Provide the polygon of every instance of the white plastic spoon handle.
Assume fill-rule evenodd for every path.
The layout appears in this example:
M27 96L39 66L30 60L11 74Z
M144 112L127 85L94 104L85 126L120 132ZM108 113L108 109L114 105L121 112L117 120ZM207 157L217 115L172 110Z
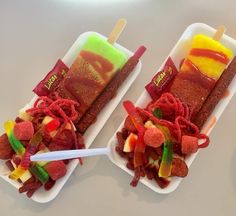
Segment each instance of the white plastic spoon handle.
M30 157L31 161L54 161L58 160L71 159L81 157L93 156L100 155L108 155L109 151L109 148L96 148L94 149L89 149L71 150L58 151L43 153L34 155Z

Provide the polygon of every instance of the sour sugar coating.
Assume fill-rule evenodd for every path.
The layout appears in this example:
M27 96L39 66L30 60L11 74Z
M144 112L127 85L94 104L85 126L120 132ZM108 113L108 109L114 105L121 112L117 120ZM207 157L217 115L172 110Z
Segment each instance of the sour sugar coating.
M151 127L147 129L144 134L144 142L146 145L151 146L155 148L159 147L160 146L164 143L165 139L165 138L161 130L155 127Z
M208 118L213 111L215 107L223 96L229 85L235 76L236 72L236 58L235 56L227 68L223 73L217 82L214 88L203 105L201 109L196 116L193 122L201 129Z
M188 172L188 167L184 160L180 158L175 158L177 157L173 158L172 164L171 175L180 177L184 177L187 176Z
M53 161L45 165L44 169L47 171L52 180L54 180L54 181L62 177L66 174L67 170L65 165L63 161Z
M78 120L79 120L89 107L99 95L110 81L115 74L124 65L127 60L126 55L110 44L107 41L96 34L91 34L86 41L81 50L78 56L72 65L64 79L60 84L58 90L59 93L62 97L76 100L81 104L78 108L79 113Z
M215 85L215 84L223 72L233 55L233 52L229 49L225 47L219 42L209 37L199 34L193 38L192 46L181 67L179 72L176 77L169 91L180 99L185 103L189 105L192 111L192 117L199 111L203 104Z
M14 153L13 149L12 149L11 145L8 140L8 138L6 134L4 134L0 136L0 159L4 160L11 159Z
M34 128L32 122L28 121L24 121L22 122L16 123L14 126L13 132L15 136L18 140L29 140L33 137L34 133Z
M196 137L184 135L182 136L181 149L181 150L183 154L187 154L196 153L198 149L198 138Z

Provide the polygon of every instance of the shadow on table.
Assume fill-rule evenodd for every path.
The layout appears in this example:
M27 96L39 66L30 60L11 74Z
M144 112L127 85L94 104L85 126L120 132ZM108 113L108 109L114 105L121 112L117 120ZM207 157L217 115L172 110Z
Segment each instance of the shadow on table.
M113 180L116 180L117 184L118 187L122 188L122 192L123 196L128 196L132 193L134 193L137 195L138 199L142 201L146 201L150 203L158 203L168 198L169 195L167 195L159 194L151 190L145 186L141 183L140 182L136 188L131 187L129 183L132 179L132 176L129 175L118 167L113 164L109 159L105 157L101 157L94 166L89 172L83 174L77 173L75 178L78 178L78 181L82 182L93 176L105 176L113 178ZM101 187L104 186L101 182ZM98 187L99 185L100 181L97 185Z
M136 194L139 200L143 200L152 203L158 203L168 198L169 195L163 194L159 194L151 190L141 183L139 183L137 187L133 188L130 184L131 180L132 180L132 176L131 176L121 169L113 164L109 159L108 157L104 156L100 156L100 158L86 158L84 162L85 162L84 166L86 171L88 170L90 171L86 172L85 174L83 170L79 170L77 169L75 173L73 178L76 177L71 182L73 185L76 181L81 182L85 181L89 178L93 177L94 176L101 176L110 177L117 181L117 186L122 189L123 196L128 196L132 193ZM122 116L118 115L113 120L112 124L115 130L119 127L120 122L122 122L123 118ZM88 164L86 164L87 159L88 160ZM93 163L92 167L91 163ZM105 185L100 185L103 186Z
M4 198L4 200L9 200L9 210L11 210L11 214L17 215L18 210L22 210L26 209L30 211L30 212L34 212L36 211L42 213L53 203L46 203L44 204L38 203L30 199L24 194L22 194L18 193L18 190L10 185L6 182L4 180L0 179L1 187L1 196L5 197Z
M234 151L232 155L233 155L230 161L230 177L232 185L232 187L234 190L235 193L236 191L236 149L234 149Z

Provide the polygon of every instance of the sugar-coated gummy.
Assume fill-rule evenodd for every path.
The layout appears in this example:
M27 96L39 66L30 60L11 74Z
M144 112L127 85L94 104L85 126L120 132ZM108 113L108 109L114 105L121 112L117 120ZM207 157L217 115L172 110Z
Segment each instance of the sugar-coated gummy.
M15 139L22 140L29 140L33 137L34 133L34 128L32 122L28 121L24 121L22 122L16 123L14 126L14 131L13 129L14 136L17 138Z
M6 160L7 159L11 159L14 153L14 152L8 140L8 138L6 134L4 134L0 136L0 159Z
M66 174L67 170L65 165L63 161L53 161L45 165L45 169L48 173L52 180L54 180L54 181L62 177Z

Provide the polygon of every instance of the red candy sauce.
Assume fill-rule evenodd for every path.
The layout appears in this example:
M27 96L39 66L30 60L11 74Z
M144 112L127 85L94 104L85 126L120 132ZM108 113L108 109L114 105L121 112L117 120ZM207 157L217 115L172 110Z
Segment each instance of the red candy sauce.
M211 90L214 86L216 82L215 80L203 74L193 62L188 59L185 59L185 66L186 64L189 68L189 71L187 72L183 72L178 75L183 79L188 80L194 81L192 82L198 83L203 87Z
M229 62L229 58L224 54L220 52L215 51L207 49L193 48L192 50L191 48L190 55L197 56L205 57L213 59L220 62L224 64L227 64Z
M107 81L107 76L104 74L110 72L113 70L113 64L111 62L100 55L87 51L83 50L80 53L81 57L90 64L91 64L94 69L100 74L105 81Z

